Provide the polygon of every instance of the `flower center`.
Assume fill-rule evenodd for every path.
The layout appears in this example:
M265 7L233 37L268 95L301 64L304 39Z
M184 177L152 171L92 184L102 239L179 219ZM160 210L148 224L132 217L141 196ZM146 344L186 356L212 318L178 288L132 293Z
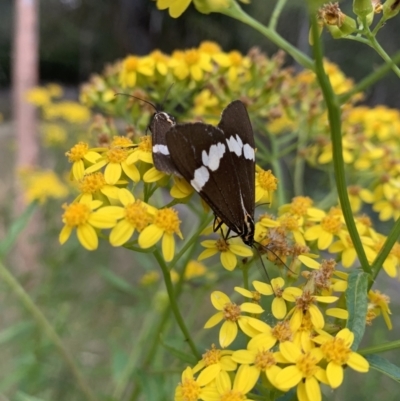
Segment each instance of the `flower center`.
M212 344L212 349L207 351L206 353L202 355L202 358L206 366L212 365L218 363L220 359L221 355L221 350L217 349L216 348L214 344Z
M88 151L88 144L87 144L83 142L80 142L71 148L69 152L66 152L66 156L68 156L69 160L69 162L76 162L82 160Z
M303 377L307 378L311 378L315 374L317 370L316 366L318 362L316 358L311 354L307 353L303 355L297 360L296 365L303 375Z
M135 71L137 69L138 65L138 60L137 58L133 56L130 56L125 59L124 64L125 69L129 72L131 71Z
M148 152L152 152L152 143L151 136L149 135L145 135L147 136L140 137L140 141L139 148L141 151Z
M132 140L124 136L114 136L111 145L111 147L128 146L132 145Z
M84 177L79 184L79 188L82 193L87 193L91 194L95 193L101 189L106 183L103 173L99 172L94 172L96 173L85 175Z
M345 365L347 362L351 351L345 343L345 341L341 338L334 338L321 345L321 350L328 361L332 361L340 365Z
M225 252L229 251L229 243L224 239L218 239L216 242L216 248L217 248L219 252Z
M255 358L255 362L254 363L255 367L262 371L267 369L271 367L272 366L276 365L276 361L272 352L267 350L263 350L258 352Z
M118 148L111 148L107 153L107 158L109 163L120 163L126 160L128 154L126 149Z
M298 221L295 217L291 216L285 216L281 221L281 225L285 228L290 231L294 231L298 230L299 226Z
M280 342L288 341L292 341L293 337L292 336L292 331L290 330L290 326L288 321L284 321L282 322L278 322L272 329L272 335Z
M166 233L170 234L175 233L180 233L179 224L180 226L181 221L179 220L177 211L171 208L165 208L167 209L162 209L157 212L154 218L154 224L159 227L163 229Z
M223 309L223 313L225 320L235 322L239 319L241 311L241 310L240 306L239 306L234 303L229 303L225 305Z
M237 390L230 390L221 396L220 401L243 401L247 399L245 395L241 392Z
M198 63L200 59L200 55L198 51L195 49L190 49L192 50L188 50L185 54L185 60L187 64L192 65L196 64Z
M146 207L142 204L141 200L136 200L134 203L130 204L125 207L125 219L140 232L151 222L151 216L147 212Z
M196 401L199 399L200 391L200 387L198 383L193 379L185 379L183 383L181 383L182 399L186 401Z
M298 196L293 199L290 210L292 214L298 215L299 216L303 216L307 214L307 212L308 208L312 206L313 201L308 197L304 197Z
M262 189L269 191L275 191L277 188L277 181L276 177L272 174L271 170L270 170L265 171L263 170L258 173L258 182Z
M309 309L310 305L314 303L314 299L316 299L307 291L305 291L301 296L296 299L296 307L304 312L305 312Z
M242 62L242 55L237 51L231 51L229 54L229 58L231 62L231 65L236 66L241 66Z
M91 212L90 208L85 204L78 203L74 203L70 205L64 205L63 207L65 211L62 217L62 221L69 227L76 227L85 224L87 221Z
M340 216L331 216L327 215L329 216L324 217L321 222L321 227L326 231L332 234L338 234L342 226L342 224Z

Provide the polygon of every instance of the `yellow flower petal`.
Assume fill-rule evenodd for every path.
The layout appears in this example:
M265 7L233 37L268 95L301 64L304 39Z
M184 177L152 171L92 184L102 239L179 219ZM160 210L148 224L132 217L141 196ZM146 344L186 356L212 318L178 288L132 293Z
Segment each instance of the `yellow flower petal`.
M121 246L127 242L128 242L134 232L134 227L129 223L125 220L121 220L123 221L118 222L115 226L110 233L109 242L110 240L111 245L117 247L117 246Z
M321 394L321 390L318 382L315 377L310 377L305 380L305 387L307 395L309 400L317 401L321 401L322 397Z
M302 377L302 375L300 371L296 366L292 365L281 370L277 375L275 379L275 384L279 387L277 388L286 389L291 388L295 386L301 381Z
M236 267L237 262L237 258L236 257L232 252L228 251L224 252L221 252L220 259L221 259L221 263L226 270L231 271Z
M220 291L213 291L211 295L211 301L214 307L218 310L223 310L223 309L227 303L228 304L231 303L230 298L224 293Z
M141 248L146 249L151 247L157 243L161 238L163 234L164 233L162 229L158 227L153 224L151 224L151 225L145 228L140 234L138 239L138 243Z
M139 182L140 180L140 174L138 169L135 164L129 165L127 165L126 162L122 162L121 165L122 169L127 176L133 181L135 182Z
M171 234L165 233L163 237L162 244L162 250L165 262L169 262L173 259L175 251L175 240L173 234Z
M206 329L213 327L219 323L223 318L224 316L222 312L218 312L208 319L204 326L205 330Z
M367 360L362 356L361 355L354 352L352 352L349 356L349 358L346 364L356 371L364 373L369 371L369 364Z
M219 342L221 347L224 348L228 346L233 342L237 335L238 331L238 327L236 323L229 321L225 321L222 325L220 330L219 337Z
M338 387L342 384L343 380L343 370L342 366L337 364L333 362L329 362L326 371L327 376L328 380L330 386L334 389Z
M120 177L121 177L122 169L121 165L118 163L109 163L106 168L104 173L104 177L107 184L113 185L117 183Z
M86 248L88 250L93 250L97 249L98 245L98 238L97 234L95 230L92 226L88 224L83 224L85 225L78 226L77 229L77 235L78 239L82 246Z
M59 241L61 245L65 243L69 238L72 232L72 227L68 226L65 225L62 229L59 235Z

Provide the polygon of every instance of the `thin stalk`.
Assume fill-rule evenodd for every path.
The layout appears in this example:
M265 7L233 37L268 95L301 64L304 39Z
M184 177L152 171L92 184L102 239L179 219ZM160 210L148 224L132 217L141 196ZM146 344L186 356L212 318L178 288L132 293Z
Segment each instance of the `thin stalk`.
M41 311L35 304L30 297L19 283L3 264L0 261L0 276L2 280L8 284L12 291L24 306L30 313L36 322L39 328L52 342L70 370L72 375L76 380L77 386L88 401L97 401L97 399L91 388L80 371L78 367L60 338L52 326Z
M362 243L355 224L347 191L343 155L341 125L341 116L340 105L330 83L329 79L325 72L323 64L323 53L319 37L318 27L316 17L312 14L312 32L314 43L313 50L316 63L316 74L321 88L328 112L333 152L333 161L336 180L336 184L339 198L347 228L359 259L363 270L367 273L372 274L371 268L366 257Z
M271 17L268 27L269 29L274 30L276 29L279 17L287 1L288 0L278 0L277 4L276 4Z
M250 26L259 32L280 48L293 57L296 61L305 68L313 71L315 70L315 66L313 62L310 58L288 42L272 29L263 25L254 19L244 12L236 2L232 2L232 5L228 8L220 12L238 20Z
M302 129L302 126L298 131L297 151L296 154L295 159L293 183L294 187L294 195L297 196L304 195L304 178L305 162L305 158L301 151L305 146L307 142L307 133L306 129Z
M362 355L375 354L392 350L399 349L400 347L400 340L396 340L396 341L389 342L382 344L365 348L360 350L359 348L356 352Z
M171 280L170 271L159 250L155 249L154 255L163 273L164 281L167 291L169 297L170 305L172 311L185 339L189 346L194 356L199 360L201 357L197 350L195 345L189 332L187 328L184 320L181 314L179 307L177 303L176 294Z
M388 72L392 70L392 63L396 64L400 63L400 52L397 52L392 58L390 63L386 63L384 64L358 83L347 92L338 96L340 105L346 103L351 97L360 92L364 91L382 79Z

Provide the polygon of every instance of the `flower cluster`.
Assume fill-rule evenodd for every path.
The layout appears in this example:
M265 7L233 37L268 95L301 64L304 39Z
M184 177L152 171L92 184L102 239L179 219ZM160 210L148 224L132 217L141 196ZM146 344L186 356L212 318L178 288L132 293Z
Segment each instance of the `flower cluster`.
M258 394L257 384L260 378L265 388L274 389L283 393L296 386L298 400L304 401L310 400L317 401L321 400L321 384L329 386L334 390L342 384L346 366L363 373L369 371L369 363L365 358L351 349L355 335L347 328L337 328L335 336L322 329L328 324L326 320L335 317L342 321L347 318L347 311L340 308L324 308L323 305L330 305L339 299L334 293L343 293L347 286L347 276L335 270L335 263L331 260L313 264L313 271L308 271L307 279L302 287L285 286L284 280L280 278L271 280L271 284L253 281L253 291L235 286L235 291L250 300L240 304L233 302L224 292L214 291L211 296L211 302L218 312L206 322L205 328L211 328L223 321L219 334L219 343L223 350L218 349L213 345L211 350L207 351L200 362L192 368L186 368L182 375L182 380L176 388L175 401L182 401L240 399L252 399L251 393ZM273 324L266 324L263 305L265 298L274 295L272 306ZM246 348L227 349L238 336L245 338Z

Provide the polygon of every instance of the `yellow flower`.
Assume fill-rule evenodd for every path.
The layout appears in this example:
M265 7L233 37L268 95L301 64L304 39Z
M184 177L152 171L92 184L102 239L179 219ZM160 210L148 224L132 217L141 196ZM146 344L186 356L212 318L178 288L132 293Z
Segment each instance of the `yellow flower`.
M151 57L138 57L131 55L127 57L122 61L121 70L119 76L119 81L122 87L123 88L130 87L130 88L135 86L138 78L138 74L145 75L143 76L149 77L154 74L154 59Z
M150 248L162 239L162 250L165 261L169 262L173 259L175 252L175 240L173 234L177 234L182 240L182 235L179 227L181 222L179 219L178 214L173 208L165 208L155 212L152 224L143 229L139 236L138 241L139 246L144 249Z
M293 333L290 328L289 322L285 320L286 321L279 322L272 328L268 325L264 323L262 328L259 323L257 323L260 333L254 336L248 343L248 350L254 350L263 349L268 350L274 346L278 342L293 341ZM251 321L250 324L254 324L255 321Z
M247 75L250 67L251 67L251 62L249 58L244 56L238 51L232 51L228 53L229 62L228 73L228 77L229 81L233 82L237 81L239 77Z
M351 346L354 340L354 334L348 329L346 328L339 331L334 337L325 332L314 338L313 341L321 345L320 348L324 358L329 362L326 368L326 374L329 385L333 388L339 387L343 381L343 367L349 366L353 369L363 373L368 372L369 368L369 363L365 358L351 350Z
M304 236L307 241L312 241L317 240L318 249L323 250L327 249L333 241L335 236L339 236L344 232L343 227L343 218L342 214L340 210L336 208L332 208L331 211L320 220L320 224L317 224L307 229Z
M79 142L79 143L73 146L70 151L65 154L68 158L70 163L73 163L72 170L71 172L74 179L79 181L79 180L83 179L85 170L85 161L92 164L96 162L101 156L100 154L94 151L90 150L88 144L83 142Z
M273 194L276 190L278 181L276 177L272 173L270 169L266 171L260 168L257 168L256 176L255 181L255 202L263 202L272 203Z
M103 200L105 195L109 199L118 199L118 194L119 188L115 186L107 184L104 177L103 173L99 172L94 173L85 175L79 183L79 188L81 195L76 199L86 198L86 200L90 201L94 199Z
M360 210L363 204L363 202L368 203L373 203L374 199L372 192L367 189L364 189L359 186L355 185L354 186L350 186L348 187L349 199L353 213L358 213Z
M46 87L50 96L54 98L59 98L63 96L63 89L60 85L52 83L48 84L47 83Z
M174 177L174 185L171 187L170 194L173 198L178 199L182 199L186 198L191 195L194 191L194 189L185 179L175 176Z
M120 246L128 242L136 229L140 233L145 229L152 220L152 215L156 214L156 209L139 200L135 200L135 199L131 192L124 188L119 190L118 195L120 202L125 206L120 208L120 214L117 218L122 218L113 228L110 233L110 237L109 237L111 245L116 246Z
M232 240L229 241L222 238L216 240L208 240L201 242L201 245L206 248L199 256L198 259L199 261L213 256L219 252L220 252L220 258L222 266L226 269L230 271L234 270L237 264L237 259L236 255L243 257L249 257L253 256L252 250L247 246L239 244L234 244Z
M198 49L202 52L209 54L214 61L218 64L223 67L228 67L231 63L230 59L228 54L224 53L221 49L221 48L217 43L210 41L204 41L200 44Z
M214 344L212 344L212 348L202 355L202 359L193 367L193 373L201 372L198 378L201 383L208 384L217 378L222 371L235 371L237 367L237 363L232 359L232 351L228 350L221 350L216 348Z
M386 295L377 290L369 290L368 297L370 301L368 305L368 312L367 317L373 313L374 317L382 313L385 322L389 330L392 330L393 326L390 318L391 312L389 306L390 300L389 296ZM371 321L367 322L367 324L371 324Z
M99 170L103 167L106 166L104 174L105 180L107 184L112 185L116 184L120 179L124 172L132 181L137 182L140 180L140 175L139 171L135 165L133 164L128 165L127 161L129 154L130 150L126 148L118 146L108 149L100 159L96 160L95 164L87 168L85 171L86 174L89 174Z
M205 383L202 383L199 378L195 379L193 375L193 370L188 366L182 373L181 381L177 387L175 391L175 396L174 401L196 401L204 398L204 389Z
M152 145L151 136L140 136L140 142L138 146L133 149L132 153L127 157L126 163L129 165L133 164L140 160L146 163L153 164L152 151ZM126 146L132 146L132 142L131 144Z
M260 306L253 303L244 303L240 305L231 302L230 298L222 292L218 291L214 291L211 295L211 301L214 307L219 311L214 315L205 323L204 328L212 328L224 319L225 320L220 329L219 340L220 345L224 348L230 345L236 338L238 331L238 325L245 334L252 336L259 333L258 331L249 326L249 320L259 320L247 316L243 316L241 312L245 312L253 314L260 314L264 311Z
M176 51L172 54L171 65L172 66L174 75L180 80L183 80L187 78L191 78L195 81L202 81L204 74L204 72L208 72L212 71L212 66L211 57L207 54L200 51L196 49L190 49L185 51Z
M301 219L297 216L288 214L284 214L279 217L277 221L279 222L281 227L283 227L286 231L291 232L293 236L296 243L301 245L305 245L304 232L303 228L301 226ZM261 220L261 223L263 223L263 220Z
M28 102L40 107L41 107L50 103L51 103L51 96L49 92L46 88L38 87L34 87L26 93L26 99Z
M166 76L168 72L169 66L170 57L166 55L159 50L154 50L154 51L150 53L149 57L151 57L154 61L155 68L158 72L160 74L163 76Z
M261 341L256 344L249 342L246 350L241 350L235 351L232 355L232 359L236 362L242 365L251 365L257 369L257 381L262 371L264 372L270 383L274 384L275 377L282 369L276 365L281 362L286 362L286 360L281 357L280 353L271 351L267 344L264 345ZM254 370L250 372L254 375L256 371Z
M61 144L64 144L67 138L67 133L65 129L61 126L57 124L46 124L43 128L43 134L42 136L44 145L48 147Z
M203 399L206 401L234 401L238 400L243 401L249 400L246 396L247 393L252 390L256 383L259 375L257 368L247 365L241 365L236 373L233 384L232 383L231 378L227 372L223 372L216 378L215 386L209 387Z
M287 308L285 300L287 296L284 289L285 282L284 282L283 278L280 277L271 279L271 285L257 281L252 282L254 286L261 294L269 295L269 286L274 296L274 298L272 302L271 309L273 316L277 319L282 319L286 316L287 312ZM292 299L289 295L288 301Z
M308 197L298 196L293 198L291 203L284 205L279 208L279 214L281 215L285 213L289 213L291 215L296 216L300 218L299 224L302 225L302 218L308 218L318 221L325 216L325 212L312 206L314 201Z
M169 15L173 18L177 18L187 9L190 4L192 0L157 0L157 8L161 10L167 9L168 7Z
M24 190L24 194L25 198L28 203L32 202L36 200L40 203L45 203L49 198L53 198L57 199L66 197L68 194L68 189L60 180L53 170L34 170L31 168L25 168L19 171L19 172Z
M63 119L71 123L76 124L82 124L88 122L90 118L90 111L87 107L80 104L76 102L68 101L64 101L62 102L49 104L44 106L43 110L44 118L50 120L59 119L57 118Z
M282 355L291 365L284 368L279 372L275 378L274 383L278 388L285 391L297 385L297 396L300 401L321 401L321 390L318 381L327 383L326 371L318 365L323 357L322 351L318 348L314 348L307 352L303 352L299 346L293 343L287 341L280 344L279 348Z
M63 224L65 224L60 233L59 238L60 243L63 244L68 240L74 228L76 228L78 239L82 246L89 250L95 250L98 246L98 237L96 229L103 229L112 228L116 223L117 218L115 215L116 209L112 206L106 206L97 211L94 211L102 205L101 201L96 200L88 202L83 199L80 200L82 201L63 206L65 211L62 217Z

